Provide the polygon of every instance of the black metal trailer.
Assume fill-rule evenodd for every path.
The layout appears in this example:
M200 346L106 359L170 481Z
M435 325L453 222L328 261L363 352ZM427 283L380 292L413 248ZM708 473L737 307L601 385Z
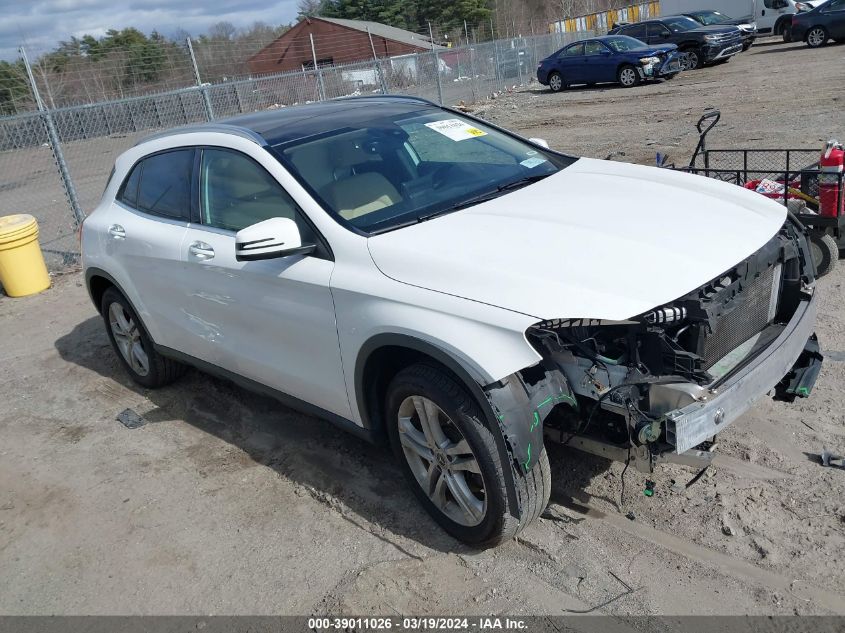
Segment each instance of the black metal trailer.
M819 212L820 149L707 149L705 138L722 117L720 111L714 110L702 116L696 126L699 133L699 142L688 165L680 167L663 164L664 160L658 155L658 165L709 177L754 190L769 187L773 189L762 194L785 205L807 229L818 275L824 276L833 270L845 246L845 214L841 213L843 198L843 174L824 174L837 180L839 194L836 207L841 212L835 217L822 216Z

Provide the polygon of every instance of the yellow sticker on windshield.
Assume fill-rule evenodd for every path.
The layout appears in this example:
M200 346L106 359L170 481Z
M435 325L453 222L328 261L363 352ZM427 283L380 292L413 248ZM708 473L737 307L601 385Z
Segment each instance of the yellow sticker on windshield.
M429 128L449 138L454 141L458 141L485 136L487 133L458 119L448 119L424 124Z

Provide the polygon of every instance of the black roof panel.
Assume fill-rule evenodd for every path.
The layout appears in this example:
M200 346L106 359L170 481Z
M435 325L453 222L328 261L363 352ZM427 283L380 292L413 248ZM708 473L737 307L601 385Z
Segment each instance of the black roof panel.
M378 117L404 114L438 106L427 100L415 97L382 95L382 96L351 97L286 107L216 120L210 122L185 125L157 132L138 141L136 145L152 140L183 133L200 132L223 132L248 138L262 145L277 145L346 127L360 126Z
M217 123L249 130L263 137L269 145L276 145L345 127L358 125L379 116L408 113L431 107L438 107L426 100L401 96L378 96L376 97L358 97L338 99L302 105L291 106L278 109L243 115L221 120Z

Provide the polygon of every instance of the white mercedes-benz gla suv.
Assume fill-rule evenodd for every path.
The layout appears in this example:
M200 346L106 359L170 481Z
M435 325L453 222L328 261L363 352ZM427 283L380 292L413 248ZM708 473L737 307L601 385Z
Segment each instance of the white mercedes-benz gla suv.
M558 442L632 464L648 473L658 462L707 463L707 443L768 391L785 400L809 395L822 362L815 336L814 272L803 229L779 204L739 187L674 171L567 156L475 118L412 97L371 97L293 107L173 130L146 139L119 157L100 204L82 225L82 248L87 286L121 362L136 382L150 389L172 382L189 364L263 392L372 440L387 436L418 498L441 526L464 542L491 545L509 538L541 514L550 495L550 469L543 442Z

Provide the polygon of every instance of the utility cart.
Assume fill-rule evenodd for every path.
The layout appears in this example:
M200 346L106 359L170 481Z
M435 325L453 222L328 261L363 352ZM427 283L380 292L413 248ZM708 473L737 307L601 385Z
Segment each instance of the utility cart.
M845 192L843 188L843 164L845 157L841 144L832 140L822 149L708 149L706 145L707 135L720 120L721 112L715 109L701 117L697 124L699 142L688 165L680 167L665 164L665 156L657 155L658 166L672 168L732 183L757 192L781 203L804 224L808 231L818 276L824 276L833 270L845 245Z

